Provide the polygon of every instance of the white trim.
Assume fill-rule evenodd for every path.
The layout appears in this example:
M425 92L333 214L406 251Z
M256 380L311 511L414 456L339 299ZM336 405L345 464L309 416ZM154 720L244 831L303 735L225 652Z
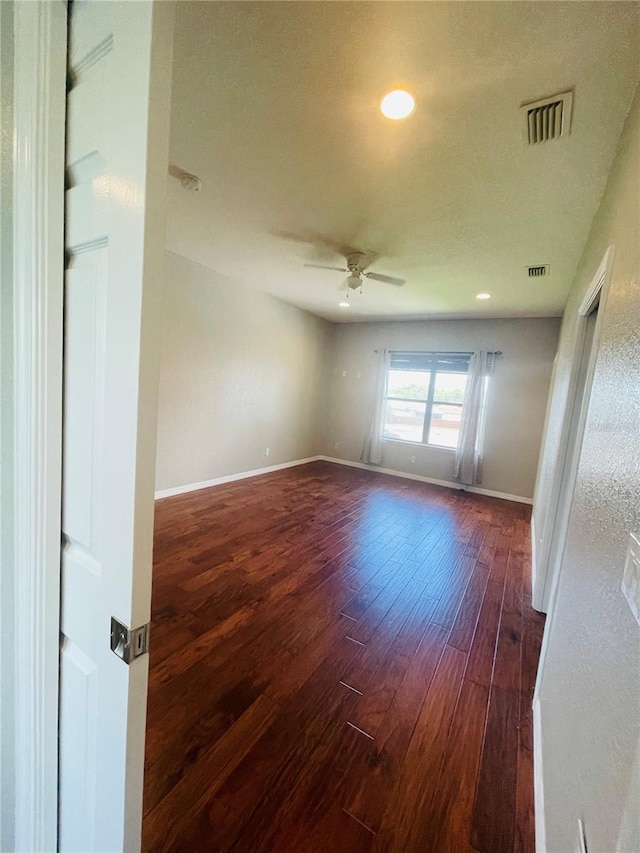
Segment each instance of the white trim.
M521 496L482 488L473 486L457 486L457 484L449 484L450 487L457 488L473 493L519 503L531 506L533 505L533 499L530 497Z
M598 355L601 332L612 275L614 247L610 245L587 291L590 296L589 304L592 310L598 295L600 300L586 376L583 396L576 429L576 440L571 457L559 471L556 478L557 492L551 525L547 525L549 540L549 547L546 553L547 564L542 567L546 577L540 579L549 587L547 618L540 651L534 695L534 699L540 699L549 644L553 626L555 605L559 587L562 563L571 510L570 504L564 517L560 517L561 486L566 472L567 482L571 483L572 499L580 460L580 453L588 412L591 391ZM573 410L578 402L575 398L577 391L574 381L572 396L568 397L563 451L566 457L568 447L570 426L573 419ZM579 318L583 328L578 330L576 347L574 351L574 369L581 359L587 316ZM557 544L555 565L551 565L552 547ZM534 590L533 607L542 610L537 598ZM553 539L557 534L559 541ZM586 297L582 304L587 304Z
M610 277L612 268L614 251L613 246L609 246L581 301L578 311L579 315L585 317L592 313L605 283Z
M554 587L558 574L568 526L568 515L561 513L561 502L565 480L574 487L589 399L601 333L603 310L599 310L591 346L590 360L587 371L582 401L578 400L578 383L588 320L588 316L594 311L600 300L600 307L604 308L611 278L615 247L609 246L588 285L577 312L569 381L558 447L556 468L552 485L545 525L541 532L540 550L537 554L540 564L535 570L535 582L532 586L532 602L534 609L550 614L554 595ZM571 451L571 430L575 416L575 407L582 402L582 409L579 413L576 437L572 458L568 458ZM555 363L554 374L545 427L545 437L555 384Z
M534 775L534 806L535 828L535 847L536 853L546 853L546 838L544 804L543 777L542 752L542 728L540 702L536 697L533 703L533 753Z
M555 615L555 604L558 592L564 543L560 550L556 567L544 566L544 572L552 572L548 612L539 659L533 702L534 754L534 778L536 853L546 853L543 783L543 757L541 700L546 662ZM580 321L585 320L593 310L599 297L600 304L585 383L585 392L578 420L576 449L570 462L571 466L567 474L574 490L579 460L578 444L581 444L588 411L590 392L597 360L600 336L613 269L614 247L610 246L589 285L579 308ZM581 359L584 336L584 327L577 332L574 353L574 362ZM572 411L576 404L575 395L575 384L572 392L567 398L567 417L571 420L573 416ZM561 535L565 539L569 523L567 517ZM557 515L559 507L556 503L554 511Z
M57 785L59 594L61 471L64 152L66 80L66 8L63 3L14 3L14 153L14 396L15 488L14 495L15 673L15 846L17 850L48 851L57 849Z
M397 477L431 484L460 491L465 491L520 503L531 505L533 499L475 487L466 486L449 481L440 480L420 475L407 473L323 455L310 457L263 468L242 472L213 479L157 491L155 495L156 500L257 476L318 461L324 461L332 463Z
M535 517L532 511L530 526L531 552L531 581L532 589L536 586L537 569L536 535Z
M320 460L373 472L426 483L456 490L469 492L525 504L532 505L533 502L531 498L504 493L473 486L468 486L450 481L440 480L422 475L407 473L366 464L322 455L316 458Z
M324 458L320 456L313 456L262 468L241 472L212 479L156 491L155 498L157 500L190 492L241 480L281 470L306 464L311 462L318 461Z

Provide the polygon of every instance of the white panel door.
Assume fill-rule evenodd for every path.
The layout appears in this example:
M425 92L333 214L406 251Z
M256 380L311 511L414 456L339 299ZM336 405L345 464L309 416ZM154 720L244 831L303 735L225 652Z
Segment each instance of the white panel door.
M111 617L134 629L150 619L159 303L164 266L164 228L174 4L162 2L85 2L71 4L67 114L64 357L62 598L60 682L59 848L63 851L134 851L140 846L148 655L137 656L128 665L110 649Z

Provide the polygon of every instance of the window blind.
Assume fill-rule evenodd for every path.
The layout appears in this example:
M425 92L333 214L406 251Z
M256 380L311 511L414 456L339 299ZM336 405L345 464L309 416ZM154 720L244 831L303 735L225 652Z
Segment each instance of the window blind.
M394 370L417 371L431 371L435 370L453 373L467 373L472 353L422 352L392 352L390 354L390 368Z

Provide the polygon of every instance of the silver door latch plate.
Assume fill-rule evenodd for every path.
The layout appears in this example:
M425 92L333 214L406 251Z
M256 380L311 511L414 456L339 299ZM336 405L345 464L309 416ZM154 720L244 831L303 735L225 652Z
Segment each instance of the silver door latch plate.
M148 652L149 648L149 623L134 629L130 629L112 616L111 621L110 644L111 650L126 663L128 664L134 659Z

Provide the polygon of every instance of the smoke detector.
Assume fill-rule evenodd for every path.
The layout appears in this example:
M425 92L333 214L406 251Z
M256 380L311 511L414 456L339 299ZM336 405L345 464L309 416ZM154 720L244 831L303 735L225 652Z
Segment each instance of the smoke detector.
M181 185L185 190L198 192L201 188L202 184L201 180L198 176L184 172L179 175L179 180Z
M525 145L534 145L569 135L571 123L573 92L566 92L537 101L525 104L520 109L524 119L523 130Z

